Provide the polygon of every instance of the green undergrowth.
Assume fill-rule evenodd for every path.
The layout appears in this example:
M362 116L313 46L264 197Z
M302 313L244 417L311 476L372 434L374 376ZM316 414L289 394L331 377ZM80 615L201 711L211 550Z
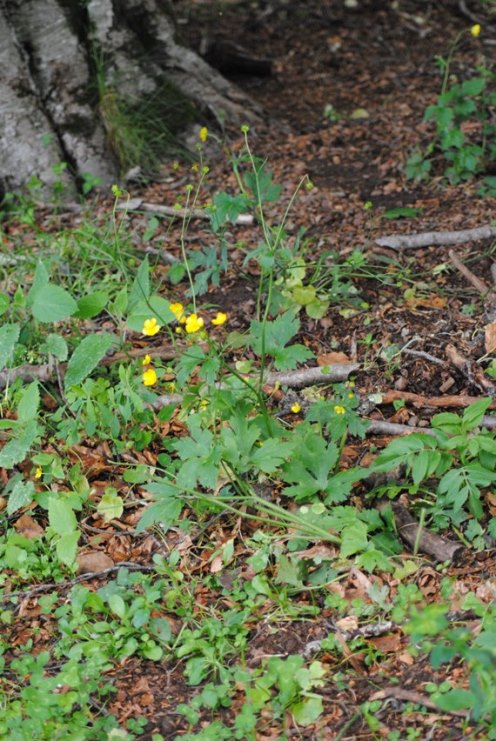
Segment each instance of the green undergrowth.
M271 725L319 728L329 690L346 691L350 648L369 668L386 666L388 657L359 634L340 642L330 621L349 617L358 625L391 619L410 637L410 654L429 656L433 670L458 664L465 668L459 684L432 682L427 691L441 710L467 710L462 731L479 728L494 739L494 609L465 594L462 609L475 613L481 625L477 634L448 618L454 584L445 578L442 602L429 605L414 580L419 562L417 550L407 559L396 527L391 501L405 493L421 524L477 550L495 545L496 523L486 499L496 479L496 439L482 424L491 399L481 399L459 415L444 412L433 417L431 432L393 440L366 466L343 466L343 450L351 438L363 440L367 432L353 378L289 395L287 409L266 386L267 373L284 373L313 362L318 346L305 341L301 325L333 311L366 312L368 307L360 293L360 280L388 281L386 271L374 272L359 249L340 262L330 251L312 262L304 233L290 237L286 219L302 188L313 187L306 177L286 204L266 162L252 155L246 126L243 149L231 161L239 192L215 194L204 206L203 190L208 173L201 147L209 133L203 128L193 175L180 199L180 254L167 273L138 256L128 227L116 208L128 195L114 185L115 206L105 226L88 216L75 229L37 237L49 247L36 262L29 256L15 268L2 267L0 361L2 396L0 467L5 473L1 490L0 540L3 697L0 703L0 738L137 738L154 724L139 716L120 724L111 711L120 667L139 661L144 673L151 662L176 673L190 689L189 700L176 706L184 739L253 739ZM98 583L76 577L78 558L88 550L88 523L97 521L101 534L122 522L139 542L150 533L160 550L145 564L112 570ZM241 274L259 276L254 315L243 328L230 328L231 306L210 306L206 290L220 285L232 263L233 246L242 254ZM252 643L260 626L297 625L321 621L326 636L311 656L264 653L253 662ZM211 242L198 251L189 249L187 239L190 208L204 207L209 218ZM257 246L233 245L231 225L242 214L255 213ZM28 631L23 642L13 640L24 599L35 600L44 619ZM362 595L350 601L338 589L353 568L365 574L369 584ZM377 702L360 704L350 722L378 734ZM106 472L97 485L84 451L104 449ZM28 364L45 367L42 375L26 378L14 371ZM280 222L271 224L265 212L279 206ZM391 280L403 286L414 278L393 272ZM148 227L152 235L161 227L156 218ZM173 546L172 534L188 547Z

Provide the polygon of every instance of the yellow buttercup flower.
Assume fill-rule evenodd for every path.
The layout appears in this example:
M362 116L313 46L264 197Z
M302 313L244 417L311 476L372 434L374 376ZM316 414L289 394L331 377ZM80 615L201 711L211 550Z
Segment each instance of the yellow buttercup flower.
M143 372L142 376L143 384L146 386L151 386L155 385L158 379L156 371L152 367Z
M346 410L343 406L339 405L335 405L337 406L334 406L334 412L337 414L345 414Z
M301 405L297 402L291 406L291 410L294 414L298 414L301 410Z
M473 37L477 37L479 36L481 31L481 28L480 24L476 24L471 27L470 32Z
M161 326L158 324L157 320L154 316L153 318L147 319L144 322L143 330L142 331L144 335L149 336L153 336L157 334L160 330Z
M351 391L348 395L349 400L350 399L353 399L354 397L354 395Z
M146 354L143 359L142 362L142 364L143 366L148 365L152 362L152 359L150 355L148 354Z
M199 136L200 139L203 143L207 141L208 135L208 129L207 127L203 127L200 129Z
M184 311L184 307L181 303L177 302L178 303L172 303L169 305L169 309L174 316L175 316L176 320L180 321Z
M204 320L200 317L196 315L198 314L193 313L186 318L185 327L187 333L190 334L198 332L204 325Z
M39 466L37 466L35 470L34 476L36 479L40 479L42 477L43 473L43 471L41 467Z
M222 312L218 312L215 318L211 320L213 325L219 326L225 323L227 319L227 314Z

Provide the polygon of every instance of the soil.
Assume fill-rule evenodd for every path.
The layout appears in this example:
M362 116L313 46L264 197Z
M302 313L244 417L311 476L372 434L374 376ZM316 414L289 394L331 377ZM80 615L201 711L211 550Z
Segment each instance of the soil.
M363 367L355 379L359 395L395 390L419 394L423 397L485 395L472 375L448 360L445 347L453 345L469 364L486 356L485 333L488 322L484 298L451 264L446 245L399 251L377 246L375 239L391 234L469 229L490 223L494 215L495 199L477 195L478 183L447 186L437 172L427 185L405 179L405 162L416 146L428 143L430 128L422 122L424 110L438 95L441 79L435 56L445 55L453 38L473 24L454 2L359 0L354 8L342 0L293 0L213 3L200 0L174 0L173 6L182 36L197 49L206 35L238 43L253 56L273 60L271 76L236 75L232 78L262 106L268 117L250 128L250 145L257 155L266 157L275 182L283 184L282 200L267 210L277 224L304 174L309 176L315 188L300 190L285 226L290 240L304 227L310 266L324 253L331 250L339 263L358 250L366 259L366 267L354 282L359 294L342 294L322 320L304 319L301 338L325 364L326 354L340 352ZM446 679L447 670L435 672L426 660L412 661L405 636L395 632L368 640L384 655L378 662L365 652L345 657L341 666L330 653L318 656L336 673L352 668L340 689L324 690L325 712L314 726L299 730L288 717L286 729L263 723L257 738L343 739L376 738L357 708L382 690L402 688L426 697L425 683ZM152 723L143 740L156 732L171 740L187 732L187 722L175 709L197 691L188 686L179 666L164 666L131 659L113 677L119 692L109 708L120 720L134 713L145 715ZM246 663L252 667L264 657L302 653L309 642L323 639L335 628L336 615L323 607L316 618L288 623L261 620L250 639ZM256 247L252 227L232 227L233 265L221 287L204 296L205 302L229 312L232 329L243 328L254 311L256 277L240 265L246 250ZM408 712L393 691L379 717L381 738L395 730L400 738L414 737L436 739L469 738L461 718L412 703ZM436 602L445 576L456 578L460 592L482 592L495 565L492 554L467 555L462 568L437 569L425 558L414 577L429 601ZM482 18L483 32L478 39L465 35L453 62L453 73L463 78L494 50L495 28ZM206 120L210 133L204 155L210 169L205 187L212 192L235 190L236 184L222 148L215 140L215 122ZM188 177L188 168L166 162L160 179L139 194L145 201L173 206ZM392 404L380 405L369 415L379 420L418 426L427 425L436 409L427 402L398 409ZM458 244L456 254L486 283L491 284L492 242ZM359 575L352 571L339 584L339 593L350 598L364 594ZM347 447L350 462L365 456L365 446L384 446L390 438L380 436ZM151 246L179 255L177 231L158 234ZM122 534L123 559L150 562L150 552L136 544L134 555ZM191 222L190 244L200 244L206 236L201 223ZM386 212L401 207L417 209L416 216L391 220ZM243 138L231 130L226 137L233 152L239 150ZM138 232L142 217L128 216ZM390 579L387 585L393 594L397 586ZM374 576L378 589L387 582ZM378 291L377 275L384 279ZM490 355L478 367L487 367ZM402 352L406 348L421 354Z

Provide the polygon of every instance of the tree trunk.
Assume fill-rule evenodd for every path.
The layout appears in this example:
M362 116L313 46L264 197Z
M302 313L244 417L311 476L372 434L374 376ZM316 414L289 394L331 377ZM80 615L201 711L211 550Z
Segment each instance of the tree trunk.
M176 43L173 23L165 0L0 0L0 196L23 186L34 176L39 177L47 193L56 182L62 182L70 193L87 173L100 178L103 185L109 185L118 176L119 166L115 143L123 123L112 114L118 100L136 102L161 96L165 84L171 96L171 86L219 121L243 122L257 118L259 112L252 101L195 53ZM55 166L66 163L67 169Z

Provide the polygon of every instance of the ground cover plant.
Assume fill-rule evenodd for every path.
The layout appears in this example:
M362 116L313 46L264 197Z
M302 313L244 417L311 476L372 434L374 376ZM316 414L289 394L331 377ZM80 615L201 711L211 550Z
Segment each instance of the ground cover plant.
M444 10L418 17L412 4L361 7L370 22L365 29L350 9L308 4L309 38L294 28L302 9L288 4L270 19L322 75L338 51L342 58L331 67L341 86L334 99L324 85L317 95L270 36L258 39L284 60L280 74L293 82L293 99L276 95L274 78L257 94L288 126L222 132L209 120L196 127L190 157L162 164L162 182L139 186L119 184L96 196L89 176L84 189L92 198L66 209L62 184L51 207L38 204L36 177L24 197L9 196L3 203L0 272L0 566L1 675L0 738L159 739L495 738L494 569L496 452L494 417L494 291L489 286L494 250L490 225L479 243L477 229L492 220L491 176L479 165L454 177L435 162L421 173L450 180L410 180L413 153L436 128L430 152L436 157L464 149L441 138L452 127L478 134L480 108L467 107L464 122L438 111L470 100L486 25ZM385 243L392 232L430 232L424 246L403 250ZM463 229L472 246L456 253L436 242L436 233ZM359 28L374 51L367 71L357 61ZM385 69L381 33L403 61ZM401 100L387 94L398 74L412 86ZM424 76L410 73L429 48ZM452 54L436 29L452 29ZM445 64L436 76L432 37ZM188 27L191 37L202 23L206 7ZM398 161L389 154L392 131L398 141ZM248 30L261 9L245 9ZM311 56L317 38L329 52ZM239 23L226 9L226 30ZM342 30L328 40L330 21ZM484 116L492 117L491 101L484 100Z

